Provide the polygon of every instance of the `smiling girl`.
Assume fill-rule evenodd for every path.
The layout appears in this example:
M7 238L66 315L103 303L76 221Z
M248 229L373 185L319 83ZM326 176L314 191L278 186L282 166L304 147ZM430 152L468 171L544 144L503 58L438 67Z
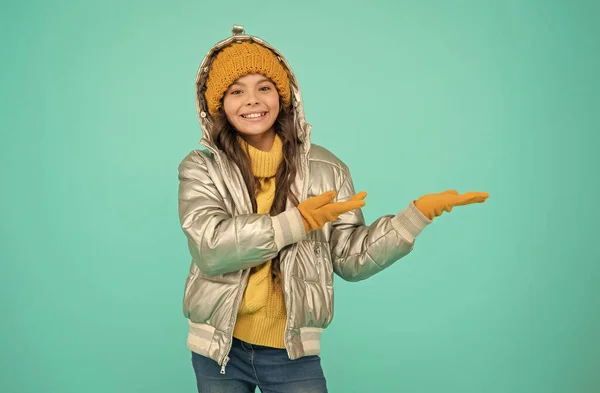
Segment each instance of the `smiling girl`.
M327 392L326 382L319 357L321 334L333 319L333 288L334 274L348 281L360 281L379 273L412 251L417 236L436 217L456 206L484 202L488 193L471 192L460 195L454 190L424 195L394 214L383 216L366 226L360 207L364 207L365 192L356 193L349 168L330 151L310 142L311 127L305 120L299 85L289 65L281 53L260 38L244 34L242 27L234 26L233 36L216 44L203 59L198 72L196 101L201 125L203 150L192 150L179 165L179 215L192 260L184 291L183 308L189 323L188 342L199 392L254 392L258 386L262 392Z

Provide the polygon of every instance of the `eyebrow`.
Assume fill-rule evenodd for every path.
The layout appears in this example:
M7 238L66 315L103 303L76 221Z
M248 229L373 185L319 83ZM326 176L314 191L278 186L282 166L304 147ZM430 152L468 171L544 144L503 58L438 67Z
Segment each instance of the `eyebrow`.
M273 84L270 79L266 78L263 78L257 82L257 84L259 83L268 82L272 84ZM233 85L231 86L235 85L246 86L244 83L240 82L235 82L231 84Z

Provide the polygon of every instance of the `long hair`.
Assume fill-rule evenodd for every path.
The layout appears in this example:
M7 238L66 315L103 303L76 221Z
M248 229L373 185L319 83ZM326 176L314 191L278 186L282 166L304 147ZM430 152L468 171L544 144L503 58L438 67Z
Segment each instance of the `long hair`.
M273 216L286 211L286 202L288 197L296 207L299 202L297 197L291 190L297 171L296 165L300 142L298 138L293 119L293 109L285 107L280 98L280 110L274 125L275 133L282 139L282 160L276 172L275 181L276 193L269 214ZM214 119L213 134L216 146L221 150L239 167L251 200L253 213L257 213L257 206L256 195L259 185L253 174L250 158L243 150L237 139L238 132L228 121L222 105ZM278 254L272 261L273 272L277 280L281 280L280 256Z

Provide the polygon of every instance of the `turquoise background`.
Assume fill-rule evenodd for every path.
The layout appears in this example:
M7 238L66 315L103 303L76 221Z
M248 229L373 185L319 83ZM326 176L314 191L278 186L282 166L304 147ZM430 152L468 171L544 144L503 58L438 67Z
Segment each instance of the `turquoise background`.
M4 2L0 18L1 44L0 241L0 392L195 392L181 301L190 258L177 215L177 165L189 151L199 147L200 131L194 103L194 81L200 60L214 43L230 35L233 23L279 47L295 70L303 91L307 119L313 126L313 141L330 149L350 166L357 189L369 192L364 213L369 224L383 214L394 214L420 195L449 189L490 192L486 204L460 207L436 219L418 238L414 252L374 278L357 284L336 280L336 318L323 337L322 359L331 392L600 393L600 251L598 246L599 136L600 5L591 1L373 1L352 3L339 1L212 1Z

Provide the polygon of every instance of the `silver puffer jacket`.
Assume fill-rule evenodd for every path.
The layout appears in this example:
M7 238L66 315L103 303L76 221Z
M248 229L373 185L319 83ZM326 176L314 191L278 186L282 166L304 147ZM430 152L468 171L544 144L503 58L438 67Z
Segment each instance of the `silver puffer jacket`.
M201 144L207 149L191 151L179 164L179 215L182 228L187 238L192 261L184 292L183 311L189 322L188 349L217 361L224 372L232 342L232 333L251 267L264 263L280 253L287 321L284 339L289 358L293 360L304 356L320 354L321 332L332 322L334 307L334 273L346 281L363 280L383 270L412 251L416 236L431 222L411 203L396 215L383 216L367 227L360 209L347 213L320 229L306 234L299 211L288 201L287 211L276 216L253 214L249 197L239 170L214 143L211 133L211 121L202 95L196 100L202 132ZM356 193L348 167L333 154L324 148L310 143L311 126L305 121L300 90L294 73L281 53L260 38L246 34L240 26L234 26L232 36L216 44L201 62L197 76L197 88L202 92L212 59L218 50L236 41L254 41L274 51L289 74L297 133L303 143L298 162L298 173L291 191L302 201L330 190L337 191L336 201L345 201Z

